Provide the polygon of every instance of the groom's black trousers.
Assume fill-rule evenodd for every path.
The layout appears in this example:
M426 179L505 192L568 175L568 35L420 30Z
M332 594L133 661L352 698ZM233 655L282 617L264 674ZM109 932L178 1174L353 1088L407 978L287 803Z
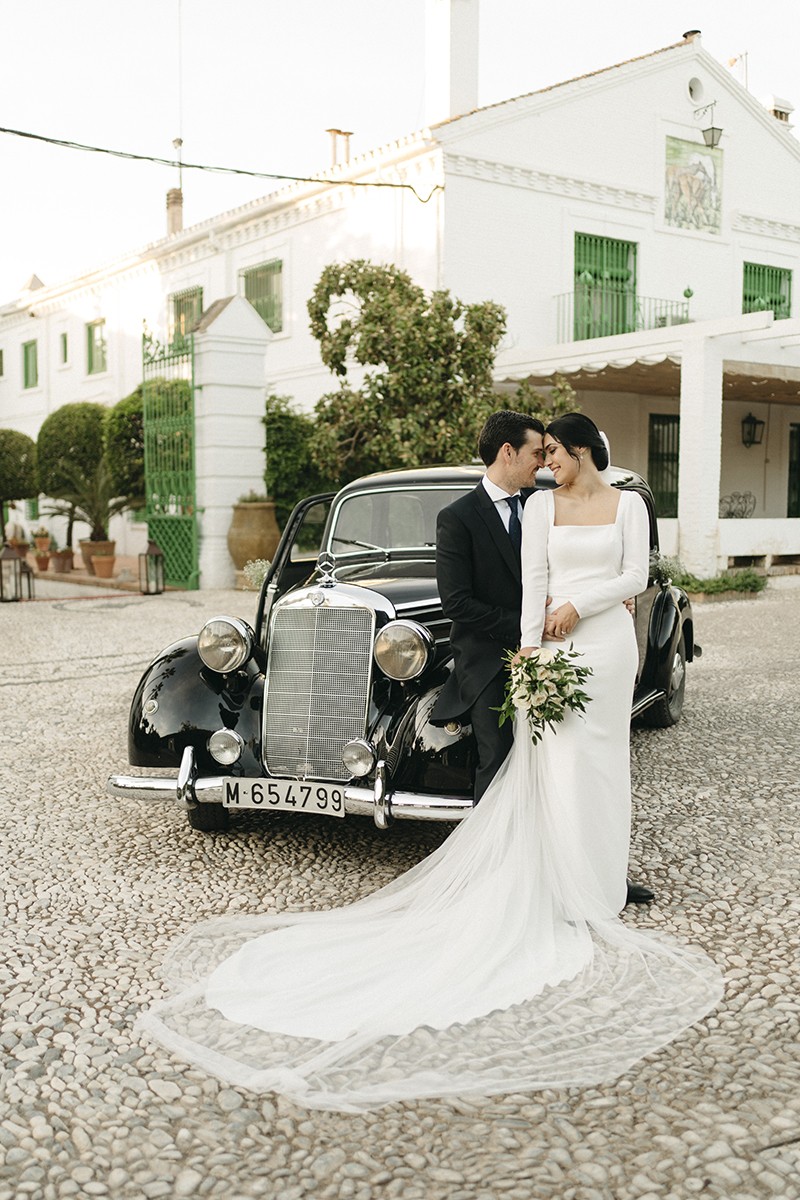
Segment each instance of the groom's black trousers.
M474 803L478 802L510 751L513 739L513 723L507 720L502 727L498 727L499 709L502 705L508 674L503 668L479 695L470 710L470 719L476 741L479 762L474 785Z

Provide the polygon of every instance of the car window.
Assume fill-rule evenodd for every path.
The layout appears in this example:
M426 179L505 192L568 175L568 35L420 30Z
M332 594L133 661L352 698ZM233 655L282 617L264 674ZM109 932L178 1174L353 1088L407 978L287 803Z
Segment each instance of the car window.
M309 507L303 516L303 520L291 546L290 561L295 562L306 561L311 562L315 561L321 548L323 534L330 505L328 501L322 501Z
M438 488L407 490L395 489L354 495L346 498L338 508L331 532L331 551L337 555L363 551L370 548L392 550L407 548L434 547L436 540L436 522L439 511L472 488Z

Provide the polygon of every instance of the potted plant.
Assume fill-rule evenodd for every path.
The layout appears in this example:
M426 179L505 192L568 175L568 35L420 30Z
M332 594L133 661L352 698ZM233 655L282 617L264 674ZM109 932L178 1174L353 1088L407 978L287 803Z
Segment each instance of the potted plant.
M46 554L49 552L51 544L51 536L49 530L43 526L39 526L33 530L31 535L33 539L36 553Z
M95 577L109 579L113 577L113 573L115 562L115 556L114 551L102 547L93 549L91 560ZM109 545L114 546L113 542Z
M47 571L50 559L50 555L48 551L44 551L35 547L34 554L37 570L40 574Z
M102 458L94 468L85 474L76 469L66 472L69 480L69 488L64 488L60 497L47 509L48 515L69 515L73 513L76 520L85 522L90 528L90 538L80 540L81 554L88 574L94 574L92 563L94 555L100 551L113 555L116 543L108 538L108 527L111 517L130 507L130 497L117 495L106 460Z
M248 561L256 559L271 559L280 539L280 533L275 516L275 503L265 494L252 491L240 497L233 507L233 514L227 537L228 548L237 570L242 571Z
M51 538L51 567L54 573L66 573L72 570L73 562L73 550L69 547L59 548L58 544L55 538Z

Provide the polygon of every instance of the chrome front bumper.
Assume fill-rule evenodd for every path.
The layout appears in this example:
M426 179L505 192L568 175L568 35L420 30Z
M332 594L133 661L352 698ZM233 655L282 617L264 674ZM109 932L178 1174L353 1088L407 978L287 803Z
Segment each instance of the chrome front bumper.
M473 810L472 799L435 796L388 790L384 763L379 762L373 787L344 786L345 814L372 817L378 828L385 829L396 819L427 821L459 821ZM147 800L174 800L188 807L206 803L222 804L225 777L198 777L192 747L186 747L177 776L144 776L110 775L105 789L111 796Z

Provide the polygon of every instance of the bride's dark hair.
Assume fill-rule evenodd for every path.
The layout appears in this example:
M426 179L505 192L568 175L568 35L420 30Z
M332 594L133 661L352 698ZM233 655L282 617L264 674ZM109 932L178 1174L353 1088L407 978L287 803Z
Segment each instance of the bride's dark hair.
M574 447L585 447L590 450L592 460L599 471L605 470L609 464L608 450L598 428L590 418L579 412L571 412L556 418L547 425L545 433L550 434L559 441L573 458L580 461Z

